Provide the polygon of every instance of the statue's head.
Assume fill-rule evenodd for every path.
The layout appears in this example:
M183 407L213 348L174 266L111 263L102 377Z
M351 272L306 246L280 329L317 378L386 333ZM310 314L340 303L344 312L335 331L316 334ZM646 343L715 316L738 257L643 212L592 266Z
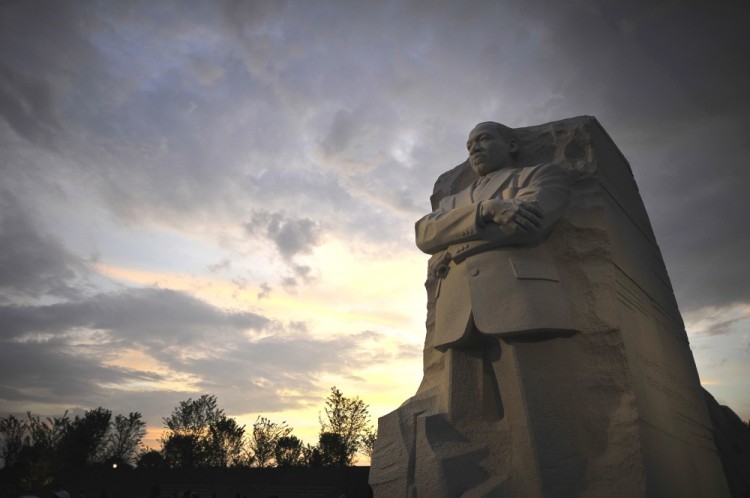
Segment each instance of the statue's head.
M513 166L515 155L519 148L517 139L514 132L511 128L495 122L484 122L475 126L469 135L467 143L470 165L477 175L482 176L497 170Z

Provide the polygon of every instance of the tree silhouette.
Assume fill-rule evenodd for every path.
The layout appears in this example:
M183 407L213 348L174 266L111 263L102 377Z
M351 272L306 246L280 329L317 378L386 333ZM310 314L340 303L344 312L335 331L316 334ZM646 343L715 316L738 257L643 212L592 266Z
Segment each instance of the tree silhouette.
M61 417L48 417L43 420L27 411L26 434L22 450L17 463L17 477L18 485L23 489L30 489L37 486L49 485L52 481L54 473L65 465L59 454L60 442L64 433L70 422L66 411Z
M0 454L3 460L4 466L10 468L14 467L18 463L23 447L24 436L26 433L26 422L17 418L10 414L8 417L0 419L0 437L2 437L2 450Z
M137 412L130 412L128 416L118 415L112 420L110 431L107 438L107 458L114 463L132 465L135 463L136 456L142 440L146 433L145 423L141 418L141 414Z
M216 396L206 394L195 400L191 398L178 404L170 416L163 419L164 423L168 430L161 438L163 456L167 464L173 468L219 467L241 465L245 430L244 426L240 427L233 418L226 417L223 410L218 408Z
M206 466L205 452L202 446L203 441L197 436L190 434L181 434L173 433L161 439L162 445L162 452L165 461L170 468L187 468L187 469Z
M83 417L77 416L65 427L59 443L61 455L67 465L73 467L84 467L91 464L103 461L106 454L106 437L110 426L111 414L110 410L100 407L85 412Z
M303 442L296 437L291 435L279 438L275 446L274 453L276 464L279 467L298 466L303 464Z
M242 464L245 430L245 426L240 427L234 419L222 415L220 418L210 423L209 427L208 442L208 465L214 467L234 467Z
M371 458L373 454L374 446L377 439L377 431L373 429L367 429L364 434L362 438L362 452L367 456Z
M216 396L206 394L195 400L189 398L185 401L181 401L173 410L170 416L162 419L168 431L161 439L163 456L171 468L186 468L205 467L209 466L209 426L224 416L223 410L218 409Z
M275 453L278 441L282 438L288 437L291 433L293 429L287 425L284 421L278 424L265 417L259 416L253 426L252 434L248 443L252 458L252 465L258 467L268 467L274 464Z
M209 425L223 416L225 412L217 407L217 400L215 395L208 395L206 394L195 400L188 398L188 400L179 402L178 406L174 408L171 415L163 419L165 426L175 434L186 435L192 435L198 437L203 437L207 434Z
M325 464L335 460L340 466L348 466L352 465L356 454L363 444L363 440L366 436L370 418L367 405L358 397L350 398L345 396L334 385L325 402L325 419L320 418L321 430L319 441L320 450ZM327 434L337 435L336 437Z
M342 467L350 465L351 459L349 450L343 437L339 434L331 432L322 432L319 437L318 449L320 456L320 465L327 467Z
M66 411L62 416L43 419L28 412L26 421L20 420L11 415L0 419L0 434L3 438L2 454L6 468L12 471L12 482L22 490L51 484L55 475L65 472L72 468L81 468L99 465L109 461L131 464L145 432L140 413L131 413L126 417L119 415L112 420L111 410L99 407L71 419Z
M144 469L158 469L166 467L167 465L163 456L161 452L157 450L151 449L138 454L137 462L137 467Z

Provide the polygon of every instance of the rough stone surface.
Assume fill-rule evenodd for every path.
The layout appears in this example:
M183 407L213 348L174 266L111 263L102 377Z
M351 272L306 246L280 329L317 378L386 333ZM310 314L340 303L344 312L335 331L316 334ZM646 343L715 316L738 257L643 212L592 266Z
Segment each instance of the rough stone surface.
M542 241L520 242L511 248L478 249L463 259L456 245L446 250L455 258L447 260L440 244L431 245L426 287L428 296L423 380L416 394L395 411L381 418L369 480L376 497L610 496L633 497L730 496L713 433L713 427L671 284L629 165L595 118L584 116L516 130L520 149L513 162L516 169L551 163L565 172L568 190L564 210L552 216ZM467 161L439 177L431 201L434 210L461 205L464 190L478 178ZM484 287L494 289L485 296L468 281L487 273L488 267L498 277ZM440 237L417 224L418 244ZM508 313L477 312L487 298ZM467 307L478 325L461 329ZM500 288L495 280L505 280L511 268L515 280ZM515 196L502 190L504 199Z
M710 393L704 390L704 395L707 403L709 414L714 430L714 438L731 493L732 497L750 497L750 427L739 418L729 407L719 404Z

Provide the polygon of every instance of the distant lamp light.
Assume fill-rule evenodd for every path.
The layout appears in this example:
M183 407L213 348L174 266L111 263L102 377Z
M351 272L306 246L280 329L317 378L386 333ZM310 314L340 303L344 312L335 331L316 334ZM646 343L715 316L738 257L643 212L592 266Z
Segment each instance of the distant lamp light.
M118 465L116 464L118 463L113 463L112 466L113 469L116 469Z

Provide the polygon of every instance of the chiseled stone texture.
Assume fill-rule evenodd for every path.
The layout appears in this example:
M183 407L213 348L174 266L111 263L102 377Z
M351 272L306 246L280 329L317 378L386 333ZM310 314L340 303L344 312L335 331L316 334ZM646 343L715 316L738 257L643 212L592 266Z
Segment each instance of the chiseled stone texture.
M584 116L516 130L520 144L517 166L556 162L565 168L573 181L569 206L546 241L573 313L574 332L549 336L521 335L488 340L484 349L434 349L436 276L429 271L426 283L428 297L423 381L414 397L380 420L369 480L376 497L573 497L713 497L730 496L715 444L708 410L671 284L629 164L594 117ZM458 193L477 178L467 161L440 176L431 199L434 209L444 196ZM482 356L495 372L469 367L482 363ZM494 399L486 393L488 389L499 390ZM476 402L492 398L498 403Z

